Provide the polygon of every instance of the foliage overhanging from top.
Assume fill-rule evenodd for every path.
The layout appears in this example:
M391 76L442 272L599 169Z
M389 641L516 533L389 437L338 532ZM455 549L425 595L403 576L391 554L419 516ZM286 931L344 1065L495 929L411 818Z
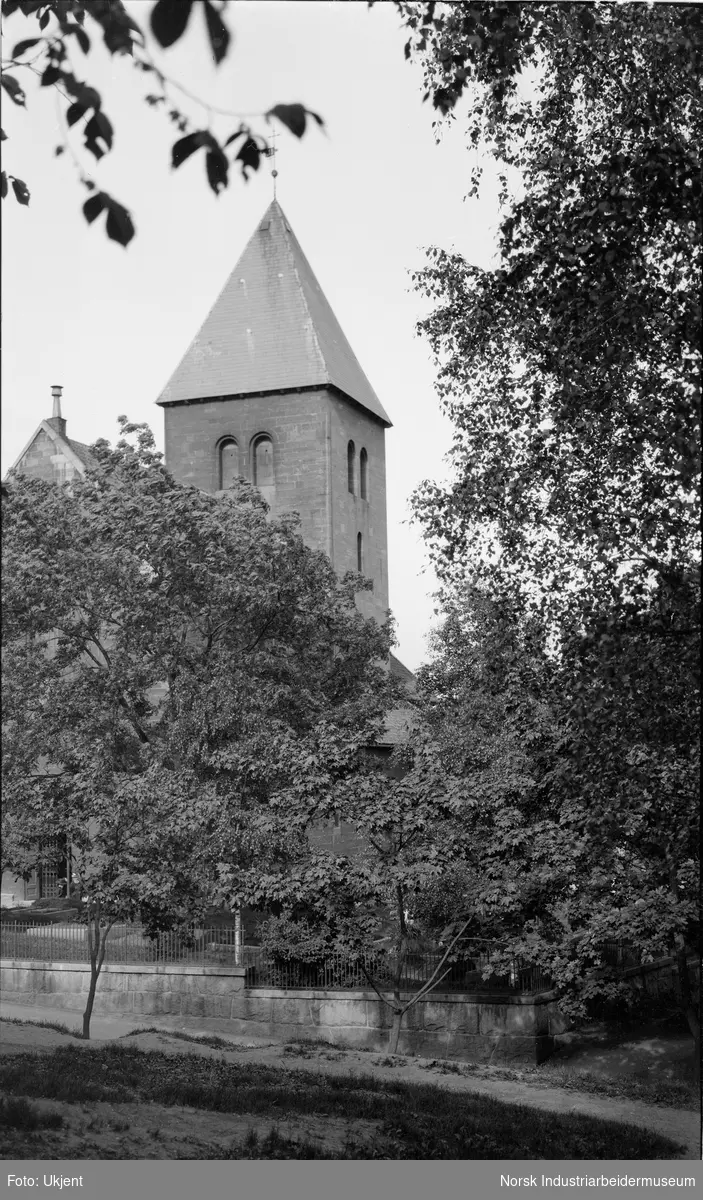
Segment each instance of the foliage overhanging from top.
M161 108L183 136L172 145L171 166L177 168L197 151L203 151L208 184L216 196L228 186L230 166L238 167L245 180L272 151L268 140L252 128L246 119L198 100L183 84L169 77L154 59L146 32L128 12L120 0L2 0L2 16L8 18L19 12L30 22L30 35L17 41L8 57L3 56L1 84L6 96L19 108L26 107L25 71L37 76L39 88L52 88L68 104L62 110L63 130L55 155L70 151L82 183L91 194L82 207L89 224L105 213L107 237L126 247L136 232L129 210L99 186L79 160L70 131L75 126L83 135L83 148L98 161L111 150L116 130L104 109L100 90L80 77L82 68L76 65L74 51L81 50L81 61L91 58L91 36L100 35L109 55L129 57L135 69L153 82L153 90L144 95L145 102L154 109ZM202 13L209 47L215 64L219 66L228 54L233 40L224 18L229 0L157 0L149 14L149 31L160 49L172 48L193 26L195 9ZM305 133L310 116L319 127L325 124L320 116L300 103L277 103L263 115L268 123L274 117L298 139ZM29 205L30 191L25 181L3 171L0 180L2 199L8 195L11 186L18 204ZM240 124L226 136L216 137L211 128L215 117L236 117ZM192 120L183 110L192 101L208 115L207 127L192 129ZM184 99L174 100L173 91L179 91Z

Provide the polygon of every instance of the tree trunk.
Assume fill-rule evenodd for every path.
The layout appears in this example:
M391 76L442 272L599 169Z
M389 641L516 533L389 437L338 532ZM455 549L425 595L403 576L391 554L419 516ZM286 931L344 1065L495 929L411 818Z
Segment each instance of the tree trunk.
M102 930L100 920L100 905L97 901L94 911L93 919L94 923L94 933L91 929L91 917L89 916L87 928L91 975L86 1007L83 1016L83 1039L90 1040L90 1024L98 980L105 956L107 938L114 921L110 920Z
M404 1011L401 1009L394 1009L389 1044L389 1054L396 1054L398 1051L398 1047Z
M89 989L86 1006L83 1016L83 1030L82 1035L84 1040L90 1040L90 1023L94 1001L98 977L98 972L95 968L95 965L91 958L91 976Z
M701 979L699 974L699 1000L696 1006L688 970L688 954L684 933L679 932L674 935L674 955L676 963L676 992L679 1006L685 1017L694 1042L694 1075L696 1084L700 1084L701 1049L700 1024L701 1013L700 996ZM671 895L677 900L679 892L678 880L674 864L669 859L669 882Z
M696 1084L700 1082L700 1064L701 1048L700 1025L700 1005L696 1006L691 986L688 968L688 957L684 939L680 936L677 940L676 956L677 972L677 992L680 1007L686 1018L689 1029L694 1040L694 1067Z

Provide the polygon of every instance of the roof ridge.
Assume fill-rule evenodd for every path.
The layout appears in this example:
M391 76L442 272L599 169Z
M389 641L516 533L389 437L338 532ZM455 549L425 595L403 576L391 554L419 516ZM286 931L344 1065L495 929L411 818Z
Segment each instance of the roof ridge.
M329 368L320 341L318 333L310 308L303 281L300 275L295 253L289 239L285 239L291 255L292 266L309 320L313 338L323 370L329 375ZM291 226L286 217L283 209L278 201L274 199L267 212L273 208L277 209L283 222L284 228L290 236L297 242ZM307 266L307 261L298 242L298 247Z

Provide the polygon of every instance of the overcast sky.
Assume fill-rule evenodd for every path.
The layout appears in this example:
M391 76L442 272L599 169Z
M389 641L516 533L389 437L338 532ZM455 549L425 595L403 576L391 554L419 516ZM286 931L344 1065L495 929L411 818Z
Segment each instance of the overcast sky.
M267 2L229 6L235 45L218 70L208 56L201 12L194 12L184 41L157 58L166 73L215 106L246 114L262 113L276 103L300 101L324 116L328 137L313 127L300 143L284 129L278 139L278 197L343 329L394 425L387 437L390 602L398 624L398 656L413 670L425 657L434 588L419 530L409 525L409 498L420 479L445 477L451 427L438 411L430 352L413 327L426 308L409 281L430 244L456 248L472 262L488 267L498 218L495 188L487 183L480 201L465 201L472 161L458 120L437 145L418 67L403 60L404 33L392 4ZM163 415L154 403L223 285L273 194L269 162L245 184L235 173L228 189L216 198L206 184L201 154L174 171L169 168L171 143L179 136L164 114L142 100L152 85L123 59L111 60L96 37L87 61L75 47L73 73L98 87L116 131L114 150L99 163L81 153L81 136L75 128L70 143L98 184L131 209L138 234L127 249L108 241L98 222L88 227L80 208L86 196L69 153L54 158L59 114L67 105L52 88L36 89L27 77L28 111L3 103L4 168L26 181L32 194L29 209L18 206L11 194L3 203L3 475L19 454L40 420L51 415L50 384L63 384L68 435L84 442L115 437L119 413L149 424L163 447ZM18 14L4 22L7 44L35 34L34 25ZM234 118L214 117L213 132L224 137L238 125ZM126 6L143 22L152 5L135 0ZM184 101L185 109L204 127L203 109Z

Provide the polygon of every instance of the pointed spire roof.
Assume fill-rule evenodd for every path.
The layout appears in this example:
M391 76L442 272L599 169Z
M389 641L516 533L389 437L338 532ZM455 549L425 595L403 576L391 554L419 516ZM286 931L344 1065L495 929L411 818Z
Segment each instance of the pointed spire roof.
M272 201L201 328L157 401L161 405L225 395L242 395L313 386L332 385L388 426L392 424L355 356L277 200Z

